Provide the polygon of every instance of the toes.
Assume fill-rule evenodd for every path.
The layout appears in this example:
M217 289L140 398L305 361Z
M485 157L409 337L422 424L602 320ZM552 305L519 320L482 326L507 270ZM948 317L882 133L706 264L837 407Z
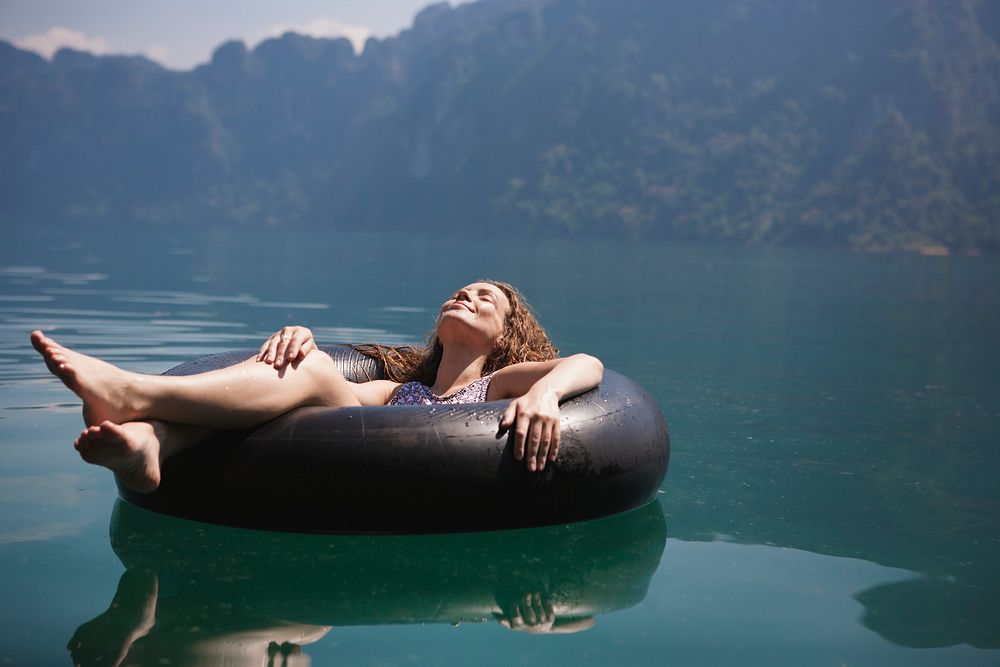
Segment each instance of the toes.
M69 357L56 353L49 357L50 366L57 375L62 379L68 381L73 381L76 377L76 370L71 363Z
M100 433L100 428L96 426L90 426L90 427L83 429L78 437L74 442L74 446L78 451L82 451L82 448L86 448L91 441Z
M40 331L36 330L31 333L30 338L31 343L35 350L44 356L51 358L58 354L68 352L67 348L50 338Z
M123 440L126 438L127 432L122 426L109 420L104 420L100 426L100 430L106 434L118 437Z
M43 355L49 355L64 348L61 346L56 344L54 340L42 335L38 340L36 347Z

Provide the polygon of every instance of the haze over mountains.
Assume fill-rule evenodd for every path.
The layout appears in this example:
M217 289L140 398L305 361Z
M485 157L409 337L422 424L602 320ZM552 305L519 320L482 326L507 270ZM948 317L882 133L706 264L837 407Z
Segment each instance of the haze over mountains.
M0 41L0 220L5 224L260 224L438 231L462 226L471 232L495 229L545 233L816 244L875 249L996 252L1000 245L1000 2L968 0L802 2L798 0L732 0L725 2L622 2L618 0L484 0L470 5L428 7L398 37L369 41L359 57L348 42L287 34L249 51L238 41L219 46L210 63L187 72L171 71L140 57L98 57L63 49L51 62Z

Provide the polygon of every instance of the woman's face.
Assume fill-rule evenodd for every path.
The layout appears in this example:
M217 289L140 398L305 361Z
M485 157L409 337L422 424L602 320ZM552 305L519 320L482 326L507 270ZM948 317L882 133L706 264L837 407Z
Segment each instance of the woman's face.
M473 283L459 290L442 305L438 321L437 334L443 344L447 341L465 340L469 342L485 343L492 347L503 332L506 318L510 310L510 304L505 294L497 287L488 283Z

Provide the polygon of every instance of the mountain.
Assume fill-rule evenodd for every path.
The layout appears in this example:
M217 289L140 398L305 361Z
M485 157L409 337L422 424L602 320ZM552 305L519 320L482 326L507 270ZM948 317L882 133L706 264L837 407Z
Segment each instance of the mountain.
M98 57L63 49L49 62L0 41L0 221L46 224L125 223L318 225L341 228L511 230L522 232L833 245L876 250L910 249L975 253L1000 251L1000 3L974 0L845 0L836 3L766 0L623 2L616 0L483 0L453 8L441 3L420 11L411 28L390 39L370 39L359 56L346 40L315 39L290 33L249 50L240 42L223 43L206 65L180 73L139 57Z

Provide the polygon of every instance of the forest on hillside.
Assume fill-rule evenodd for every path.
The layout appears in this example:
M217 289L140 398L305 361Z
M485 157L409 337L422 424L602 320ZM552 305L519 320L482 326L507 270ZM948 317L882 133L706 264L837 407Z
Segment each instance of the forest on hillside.
M625 2L614 0L482 0L452 8L444 3L423 9L409 29L392 38L369 40L359 56L346 40L315 39L290 33L249 50L239 41L220 45L209 63L189 71L171 71L140 57L102 56L63 50L50 62L0 41L0 220L50 224L304 225L435 232L461 224L471 230L494 228L532 233L718 240L750 244L798 243L863 249L977 253L1000 251L1000 3L974 0L800 2L796 0Z

